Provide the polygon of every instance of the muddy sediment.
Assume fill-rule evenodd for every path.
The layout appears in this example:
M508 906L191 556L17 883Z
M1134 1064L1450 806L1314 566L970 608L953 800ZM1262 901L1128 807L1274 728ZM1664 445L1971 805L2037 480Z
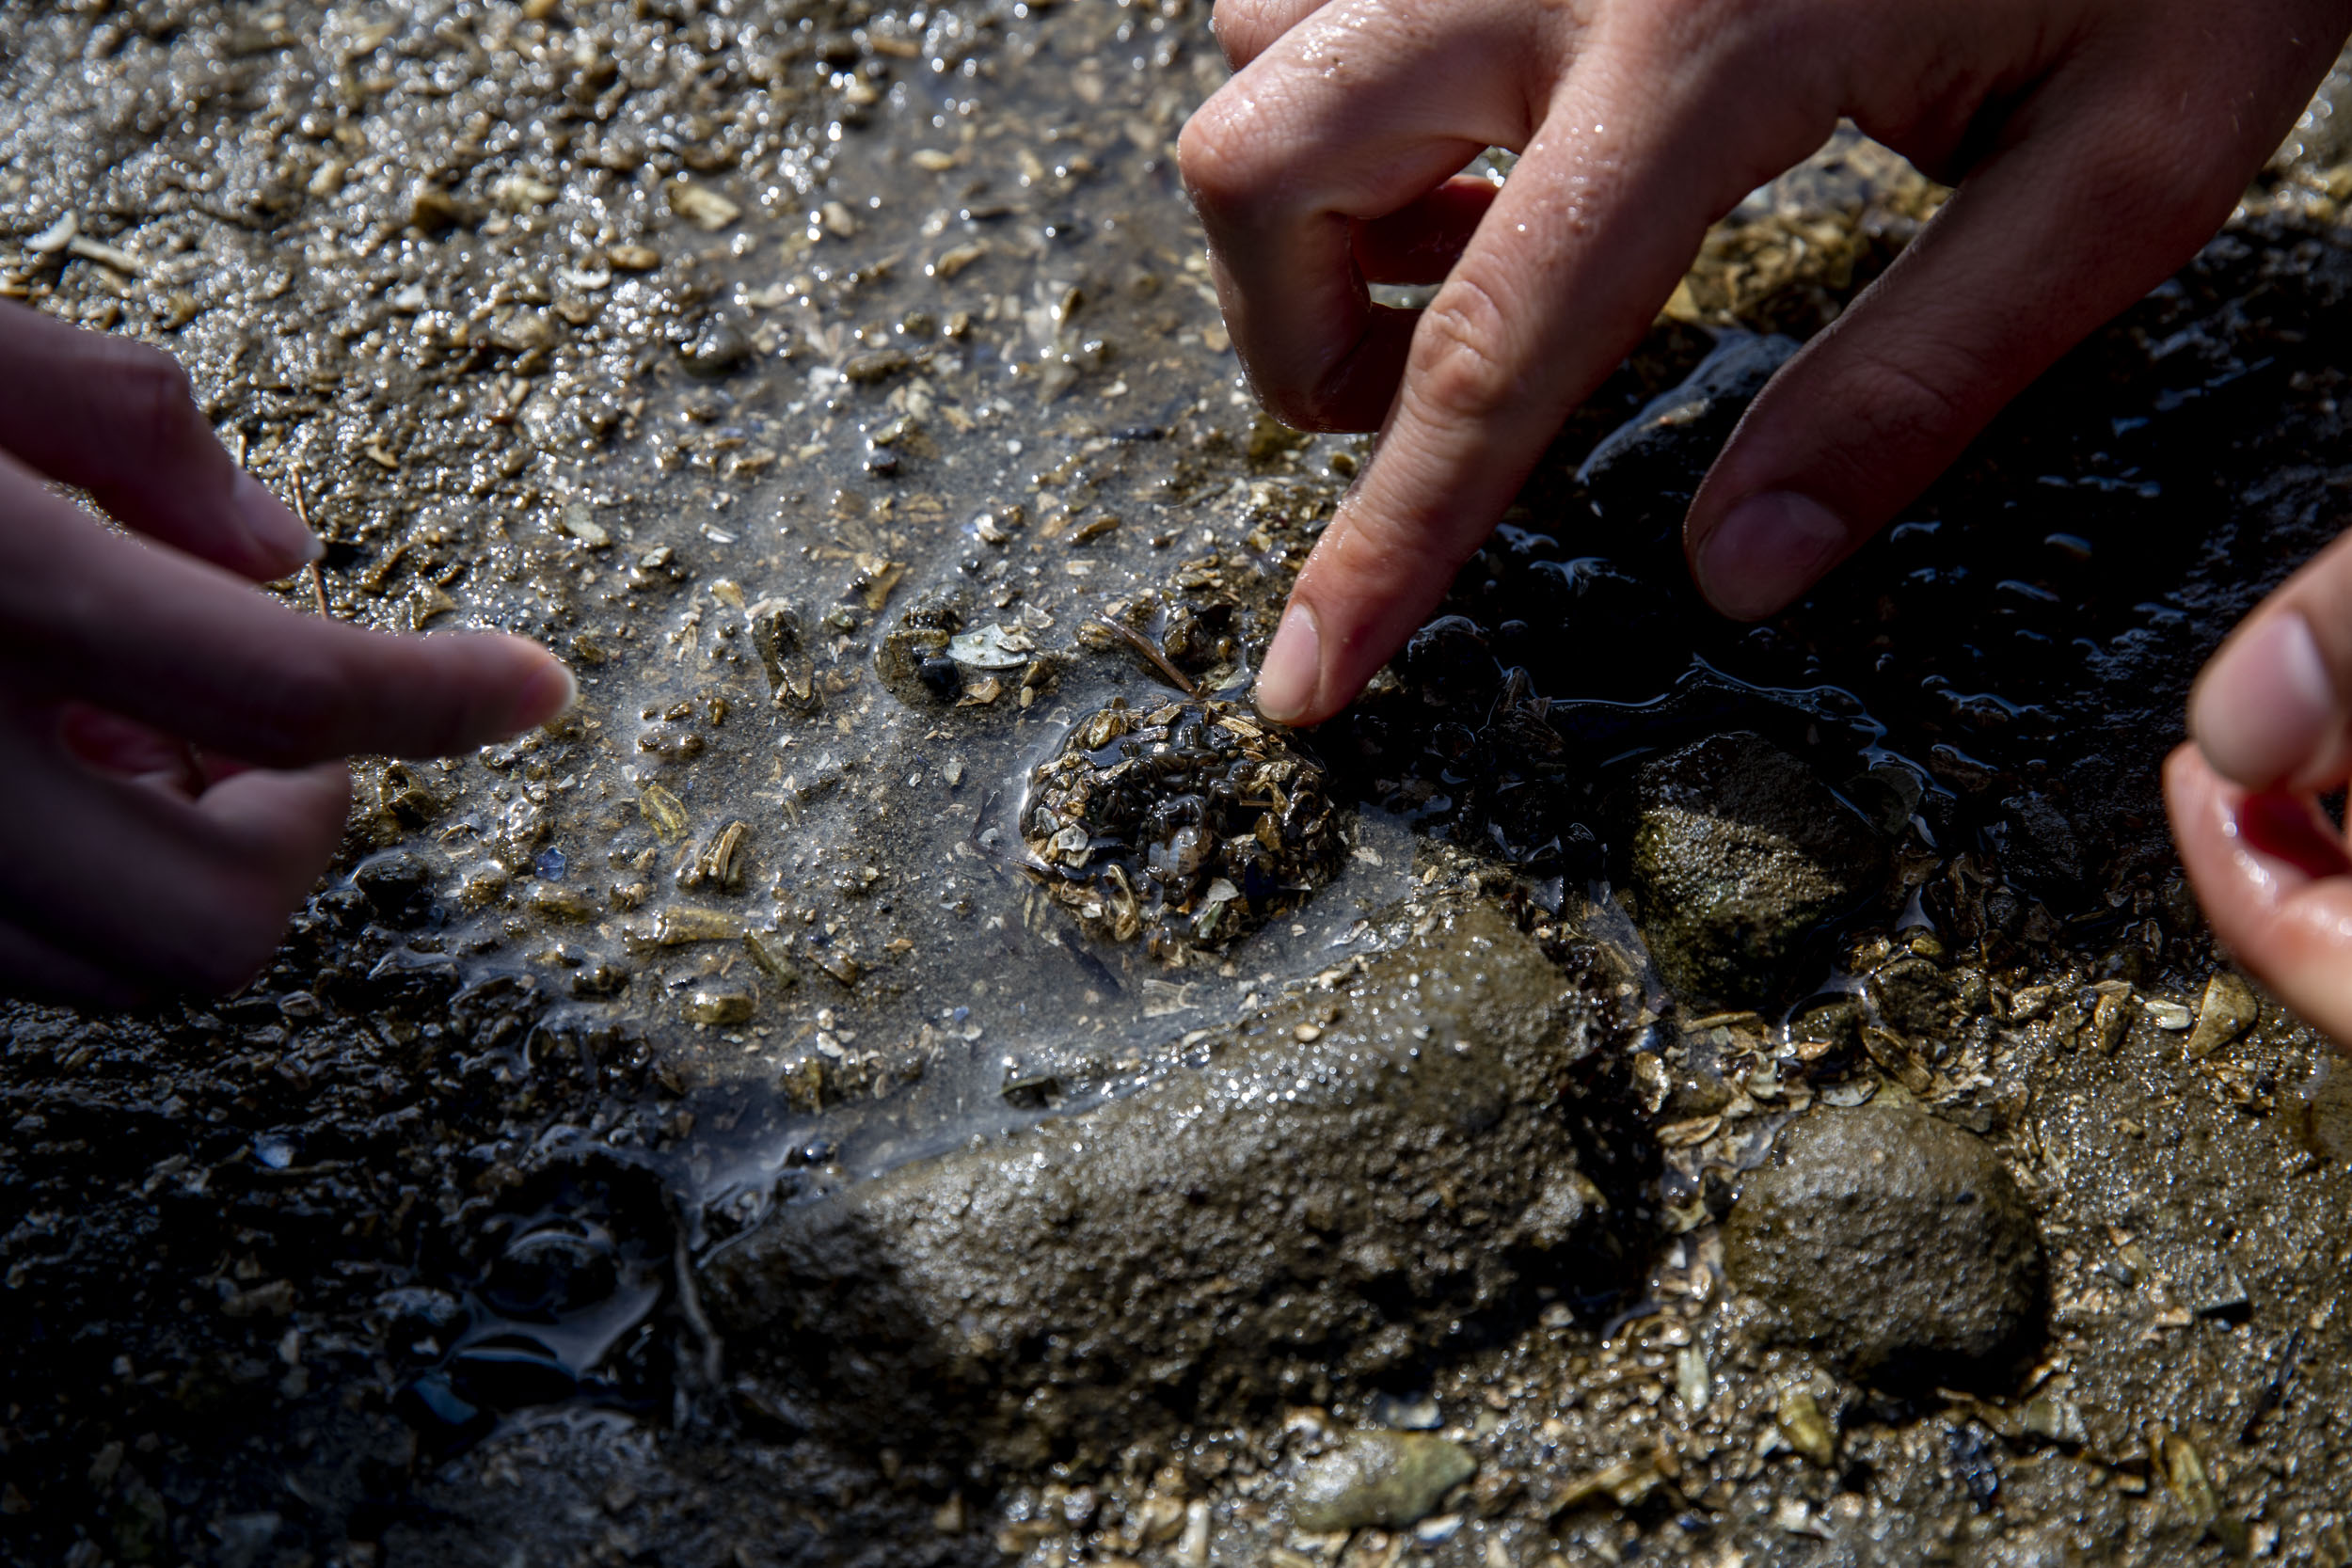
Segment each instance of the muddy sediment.
M1934 489L1803 606L1757 628L1701 613L1672 539L1683 499L1762 377L1897 254L1941 194L1851 137L1719 225L1650 339L1571 423L1491 543L1358 706L1305 739L1333 814L1301 887L1262 885L1254 932L1198 928L1249 875L1184 880L1184 942L1123 942L1038 882L1023 816L1037 772L1097 720L1244 683L1287 583L1366 449L1266 421L1241 388L1169 163L1175 128L1223 73L1200 6L549 5L356 10L158 4L0 21L0 292L180 354L225 439L321 530L328 611L391 628L502 626L548 640L582 675L582 706L548 731L449 763L367 762L345 850L262 978L237 997L126 1018L10 1006L0 1073L0 1312L15 1350L0 1398L0 1552L21 1562L1301 1562L2352 1560L2339 1494L2346 1090L2328 1046L2227 971L2168 849L2153 784L2192 673L2233 621L2337 529L2352 451L2336 401L2351 261L2334 80L2224 236L2027 393ZM1178 877L1191 807L1152 800L1161 872Z

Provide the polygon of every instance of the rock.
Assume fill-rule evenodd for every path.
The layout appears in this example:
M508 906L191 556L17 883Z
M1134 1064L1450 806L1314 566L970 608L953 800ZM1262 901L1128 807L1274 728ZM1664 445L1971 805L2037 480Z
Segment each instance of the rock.
M2215 974L2208 981L2197 1013L2195 1024L2184 1048L2191 1060L2201 1059L2238 1037L2259 1018L2260 1004L2250 988L2239 975L2227 971Z
M1885 1025L1909 1037L1936 1035L1951 1028L1957 998L1956 987L1945 972L1922 958L1899 958L1869 976L1868 988L1872 1001Z
M1851 911L1880 883L1883 849L1864 820L1825 787L1804 765L1753 732L1714 735L1648 766L1637 776L1629 888L1643 935L1664 979L1688 1001L1756 1003L1786 984L1804 942L1823 922Z
M1469 617L1449 614L1433 620L1416 631L1398 655L1394 666L1398 679L1430 706L1460 708L1489 704L1501 678L1485 634Z
M2067 816L2047 797L2031 791L2005 798L2000 803L2002 816L1988 826L1985 836L2009 875L2045 900L2064 907L2080 902L2088 872L2082 847Z
M707 232L717 232L733 225L742 214L738 204L717 192L679 179L669 185L666 192L669 205L678 215Z
M2037 1333L2045 1278L2042 1242L2031 1212L2006 1168L1982 1140L1915 1108L1882 1099L1851 1110L1816 1109L1787 1131L1773 1164L1750 1175L1724 1228L1725 1268L1736 1286L1763 1302L1776 1338L1818 1345L1859 1370L1878 1370L1898 1380L1959 1377L2003 1370Z
M884 381L908 370L914 362L910 356L898 348L885 348L855 355L841 369L843 378L856 385L873 385Z
M1692 618L1667 589L1650 577L1634 575L1597 556L1563 561L1534 559L1521 568L1529 631L1502 662L1525 661L1543 691L1574 690L1581 696L1645 702L1667 688L1687 666L1692 651Z
M932 1442L947 1431L1001 1465L1051 1456L1089 1465L1183 1428L1362 1386L1452 1342L1464 1320L1515 1301L1524 1273L1592 1288L1601 1273L1599 1190L1576 1183L1573 1141L1587 1116L1562 1093L1575 1065L1618 1032L1614 992L1581 989L1502 915L1467 908L1371 965L1352 986L1318 1000L1319 1034L1279 1010L1258 1034L1228 1036L1203 1069L1181 1071L1129 1098L913 1164L777 1213L705 1266L702 1294L737 1366L748 1365L855 1442Z
M1293 1526L1305 1532L1321 1533L1369 1528L1393 1529L1410 1526L1430 1513L1446 1492L1474 1473L1477 1460L1461 1444L1427 1433L1416 1432L1362 1431L1351 1434L1343 1445L1305 1464L1294 1486L1291 1507Z
M716 378L731 373L745 364L752 356L753 345L743 327L727 316L713 313L701 321L679 344L680 357L689 372L702 378Z
M1611 525L1612 532L1661 540L1678 532L1699 482L1751 401L1800 345L1791 338L1724 332L1716 346L1679 386L1653 400L1636 417L1597 445L1578 473L1597 513Z
M370 857L354 869L352 879L377 915L397 926L420 922L429 911L434 870L430 863L413 849L392 848Z

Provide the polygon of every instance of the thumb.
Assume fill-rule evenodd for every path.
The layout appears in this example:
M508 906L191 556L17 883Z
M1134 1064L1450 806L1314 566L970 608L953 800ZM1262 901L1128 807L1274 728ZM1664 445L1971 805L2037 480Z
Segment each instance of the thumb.
M2189 700L2189 727L2206 761L2223 778L2250 789L2321 790L2344 780L2351 752L2352 708L2344 695L2352 691L2352 533L2336 540L2271 595L2228 640L2201 673Z
M1942 471L2004 404L2085 335L2169 275L2224 221L2261 152L2217 156L2209 128L2165 121L2142 84L2068 93L2061 75L2011 123L2017 138L1979 166L1906 253L1838 319L1786 366L1752 406L1694 499L1685 528L1685 551L1701 592L1720 612L1755 620L1780 610L1861 544ZM2269 147L2258 126L2247 145Z

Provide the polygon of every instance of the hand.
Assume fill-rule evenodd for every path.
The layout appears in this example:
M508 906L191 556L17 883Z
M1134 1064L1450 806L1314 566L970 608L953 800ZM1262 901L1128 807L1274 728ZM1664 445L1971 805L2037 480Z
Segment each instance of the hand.
M2179 850L2214 930L2243 965L2270 986L2296 1011L2341 1041L2352 1041L2352 857L2344 835L2319 807L2316 793L2344 784L2352 767L2352 534L2336 541L2265 601L2215 655L2192 693L2189 718L2194 741L2176 750L2165 767L2166 796Z
M1637 344L1693 256L1706 228L1763 181L1807 156L1844 116L1959 190L1897 264L1782 371L1751 409L1692 506L1685 548L1703 594L1726 615L1760 618L1797 596L1926 485L2010 398L2086 333L2169 275L2217 230L2321 78L2352 20L2346 0L1218 0L1216 27L1237 73L1185 126L1180 158L1211 243L1213 272L1235 343L1267 406L1294 426L1382 431L1377 452L1303 568L1256 688L1270 718L1310 723L1339 710L1438 601L1457 565L1478 547L1563 420ZM1372 307L1365 284L1443 280L1426 312ZM1506 183L1447 178L1489 144L1521 150Z
M508 636L394 637L292 612L251 589L315 560L321 548L294 515L227 455L190 399L186 374L166 354L0 305L0 989L60 999L121 1006L166 990L230 990L260 967L342 837L350 786L342 757L357 751L418 756L470 749L551 718L572 700L569 673L536 644ZM43 481L80 486L141 540L112 531Z

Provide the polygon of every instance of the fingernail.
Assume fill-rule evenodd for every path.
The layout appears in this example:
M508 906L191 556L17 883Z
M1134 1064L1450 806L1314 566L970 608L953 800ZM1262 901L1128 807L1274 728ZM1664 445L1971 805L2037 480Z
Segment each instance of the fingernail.
M2265 619L2223 650L2198 685L2192 704L2190 729L2214 770L2248 787L2262 788L2291 779L2326 746L2340 721L2336 693L2310 626L2299 612L2285 610Z
M1320 670L1320 637L1311 610L1295 601L1286 610L1261 670L1252 694L1257 707L1265 718L1280 722L1292 722L1307 711L1316 690Z
M511 733L518 733L549 721L568 709L578 698L577 679L563 663L550 658L517 689L508 709L508 727Z
M1766 492L1744 499L1726 515L1700 547L1694 566L1701 593L1717 610L1735 619L1756 620L1778 610L1804 593L1836 561L1851 533L1836 515L1808 497L1790 492Z
M239 473L233 497L249 535L273 558L302 566L324 558L325 545L311 533L289 508L249 473Z

